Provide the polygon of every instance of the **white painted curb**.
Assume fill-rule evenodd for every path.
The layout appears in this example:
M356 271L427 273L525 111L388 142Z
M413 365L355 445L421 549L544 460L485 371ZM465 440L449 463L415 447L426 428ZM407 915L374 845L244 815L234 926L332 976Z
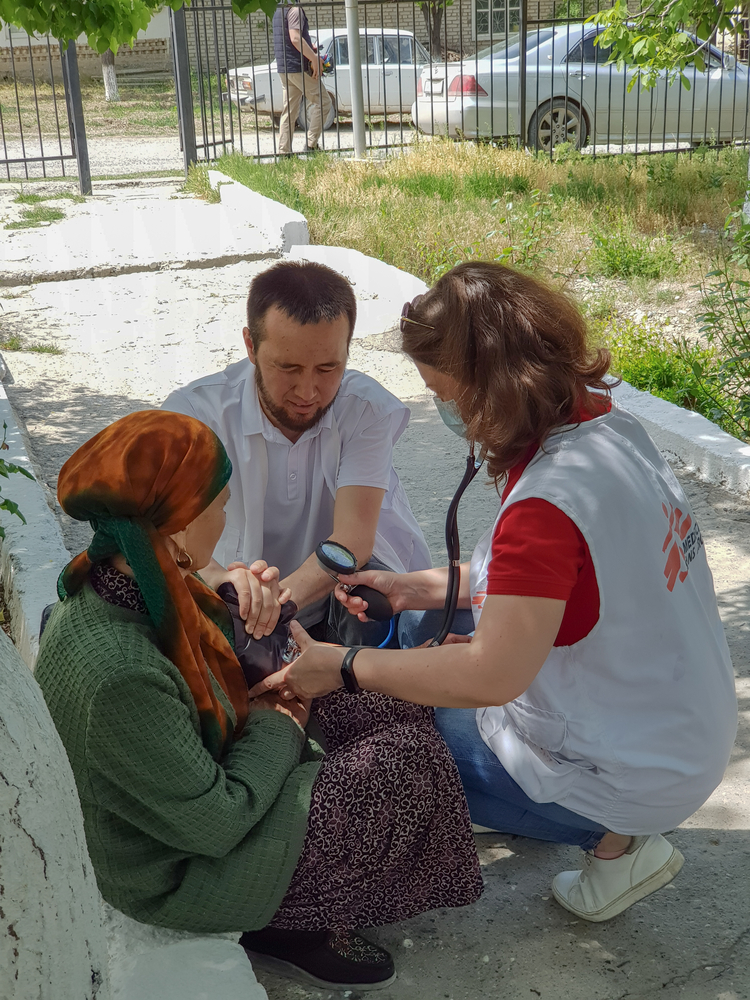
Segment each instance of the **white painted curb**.
M0 481L3 494L17 503L27 521L26 525L16 516L0 510L0 520L6 533L0 552L0 576L12 622L15 644L22 658L32 670L38 650L40 618L44 607L57 601L56 583L60 572L70 558L57 521L47 502L41 484L18 473ZM2 454L6 460L34 472L21 431L17 423L4 388L0 385L0 423L5 422L9 449Z
M345 276L355 288L358 302L357 321L353 337L357 339L396 330L404 303L427 291L428 287L422 280L409 273L353 249L314 245L294 246L287 255L292 259L317 262L328 266Z
M308 223L304 216L284 205L254 191L217 170L209 170L208 175L211 186L219 191L222 205L229 211L233 210L265 234L272 244L276 245L281 241L281 249L284 254L297 245L307 245L309 241Z
M705 481L739 493L750 494L750 446L729 435L703 416L635 388L624 382L613 390L613 397L640 420L660 450L669 461L676 461Z

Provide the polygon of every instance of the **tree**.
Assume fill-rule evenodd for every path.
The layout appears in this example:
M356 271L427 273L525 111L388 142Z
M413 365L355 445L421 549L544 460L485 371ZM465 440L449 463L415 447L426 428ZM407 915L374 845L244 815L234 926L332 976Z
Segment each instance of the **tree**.
M418 0L418 5L422 11L429 40L429 46L432 59L442 59L442 46L441 31L445 9L453 4L454 0Z
M684 86L689 89L691 84L684 68L694 63L699 71L703 72L705 44L719 33L746 34L747 5L740 6L736 0L652 0L637 14L629 10L627 0L616 0L611 8L597 12L588 20L604 27L597 44L612 47L612 57L620 70L626 64L639 70L631 82L632 87L638 79L647 88L654 85L660 73L665 71L673 78L679 75Z
M737 39L747 37L749 6L736 0L651 0L638 14L628 11L627 0L615 0L613 7L596 13L587 20L605 27L596 44L612 47L612 59L621 70L626 63L638 70L628 86L632 88L639 80L645 88L654 87L661 72L666 72L673 80L678 74L685 89L690 89L690 81L684 70L694 63L699 71L704 71L704 45L719 33L733 34ZM748 167L748 184L742 213L745 223L750 225L750 161Z
M66 42L85 35L90 48L101 54L110 49L115 55L120 45L132 45L139 31L144 30L155 13L166 5L179 10L184 0L93 0L0 0L0 24L11 24L31 34L49 34L55 38ZM242 19L259 9L271 17L275 9L277 0L232 0L233 11Z
M115 67L115 57L110 47L101 54L101 60L106 102L119 102L120 98L116 72Z

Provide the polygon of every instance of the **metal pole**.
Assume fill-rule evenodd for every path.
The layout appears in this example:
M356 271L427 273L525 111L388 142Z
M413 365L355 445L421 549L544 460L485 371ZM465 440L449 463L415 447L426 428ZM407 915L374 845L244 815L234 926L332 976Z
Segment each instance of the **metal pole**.
M350 82L352 105L352 121L355 159L363 159L365 155L365 128L361 62L360 53L359 15L357 0L345 0L345 9L349 56Z
M178 10L169 9L171 28L177 105L185 172L186 176L191 165L197 162L197 150L193 107L185 13L185 7Z
M79 188L82 195L92 195L92 187L86 135L75 41L70 41L64 44L61 40L60 44L62 72L73 148L77 161Z
M519 148L524 149L526 142L526 94L527 48L526 44L527 26L527 0L521 0L520 6L519 43L518 109L519 135Z

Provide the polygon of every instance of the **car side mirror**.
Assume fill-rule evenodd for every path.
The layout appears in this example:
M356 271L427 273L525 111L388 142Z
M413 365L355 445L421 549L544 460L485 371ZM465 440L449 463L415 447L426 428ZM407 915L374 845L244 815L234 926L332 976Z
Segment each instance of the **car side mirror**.
M736 65L736 59L733 55L729 54L725 54L723 58L724 66L725 69L730 70L734 69Z

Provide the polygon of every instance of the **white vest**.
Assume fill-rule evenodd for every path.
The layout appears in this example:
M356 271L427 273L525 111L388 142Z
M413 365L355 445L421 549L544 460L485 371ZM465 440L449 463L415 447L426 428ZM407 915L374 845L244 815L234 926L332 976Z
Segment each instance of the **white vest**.
M573 645L553 648L536 678L522 696L504 706L477 710L479 734L515 780L535 802L555 802L618 833L634 835L663 832L680 824L703 804L722 779L736 733L737 712L733 672L700 531L679 483L640 423L613 402L611 412L575 427L553 433L533 458L502 505L495 525L479 542L471 562L472 605L477 622L484 602L493 535L498 522L512 504L531 497L544 499L568 515L582 532L591 553L599 590L601 616L589 635Z

